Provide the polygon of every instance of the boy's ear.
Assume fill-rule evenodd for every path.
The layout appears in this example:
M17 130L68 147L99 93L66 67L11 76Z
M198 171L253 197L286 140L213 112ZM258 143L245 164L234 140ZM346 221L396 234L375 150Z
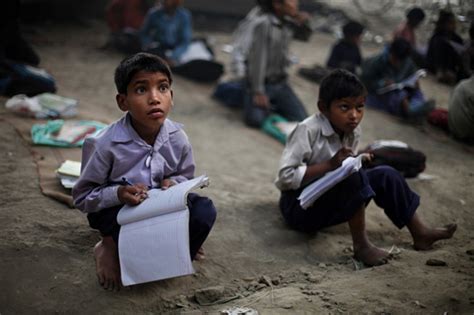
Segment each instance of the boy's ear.
M174 106L173 94L173 90L170 90L171 96L171 106Z
M325 113L326 112L328 108L327 108L325 103L323 102L325 101L319 100L318 101L317 105L319 110L321 113Z
M125 94L122 94L120 93L116 95L116 101L119 108L123 111L128 111L128 106L126 101L126 97Z

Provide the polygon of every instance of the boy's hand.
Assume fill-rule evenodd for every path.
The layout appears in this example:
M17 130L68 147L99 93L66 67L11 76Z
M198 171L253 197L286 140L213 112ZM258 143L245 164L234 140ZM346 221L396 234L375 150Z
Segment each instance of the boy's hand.
M364 153L360 154L362 155L362 164L365 166L369 165L372 161L374 157L374 154L369 152L368 153Z
M147 198L148 197L147 193L148 189L146 185L142 184L138 184L134 185L120 186L117 193L120 201L121 202L128 205L133 206L137 205Z
M268 109L270 106L268 98L266 94L260 92L256 92L253 97L253 101L256 106L266 109Z
M172 181L174 180L168 179L163 179L160 186L162 190L165 190L172 186L176 185L176 182Z
M343 147L330 159L330 164L332 168L333 169L334 169L338 168L347 157L355 155L354 154L351 148Z
M311 16L308 12L302 11L298 11L296 15L292 17L296 22L300 25L304 24L306 21L310 20Z

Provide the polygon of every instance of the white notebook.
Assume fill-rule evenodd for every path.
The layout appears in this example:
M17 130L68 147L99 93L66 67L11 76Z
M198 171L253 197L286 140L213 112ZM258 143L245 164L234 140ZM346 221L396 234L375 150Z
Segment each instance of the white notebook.
M189 211L187 205L187 195L193 189L207 186L209 182L207 176L203 175L196 178L171 187L166 190L152 189L148 192L148 198L138 205L133 207L126 205L118 212L117 220L121 227L118 245L122 282L125 286L192 274L194 270L191 262L189 242Z
M362 154L356 157L349 157L345 159L340 167L334 170L327 173L322 177L309 185L302 191L298 198L300 200L300 204L303 209L306 209L312 205L320 196L353 173L357 172L362 166L362 159L367 154Z

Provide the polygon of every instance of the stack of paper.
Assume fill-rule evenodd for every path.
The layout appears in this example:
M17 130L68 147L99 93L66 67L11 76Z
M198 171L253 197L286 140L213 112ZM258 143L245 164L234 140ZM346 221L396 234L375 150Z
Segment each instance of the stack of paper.
M298 198L300 200L300 204L303 209L306 209L312 205L320 196L353 173L357 172L361 168L362 164L362 159L367 154L362 154L356 157L349 157L345 159L340 167L332 171L327 173L322 177L316 181L309 185L303 190Z
M76 161L66 160L66 161L62 163L60 167L56 170L57 175L61 181L61 183L65 188L70 189L74 186L78 179L80 175L81 165L81 163Z

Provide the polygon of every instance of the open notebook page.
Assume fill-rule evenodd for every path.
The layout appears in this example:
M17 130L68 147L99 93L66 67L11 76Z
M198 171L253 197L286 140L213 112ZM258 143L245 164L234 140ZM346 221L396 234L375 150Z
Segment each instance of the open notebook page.
M152 217L161 215L175 211L186 209L186 201L188 192L194 188L206 186L208 185L208 178L205 174L200 176L173 186L165 190L157 189L151 189L148 193L148 197L143 202L136 206L132 206L124 205L117 215L117 221L121 226L129 223L147 219Z

